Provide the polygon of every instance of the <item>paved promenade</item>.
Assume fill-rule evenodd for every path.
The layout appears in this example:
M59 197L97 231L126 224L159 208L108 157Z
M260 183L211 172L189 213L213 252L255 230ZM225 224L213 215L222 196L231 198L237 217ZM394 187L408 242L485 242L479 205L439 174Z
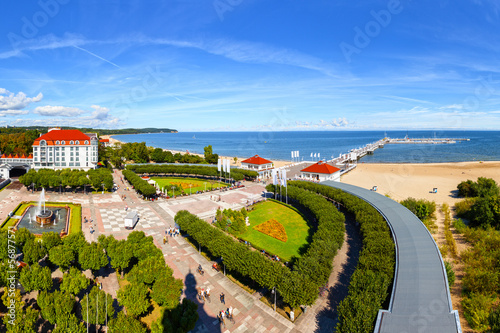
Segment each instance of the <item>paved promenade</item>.
M113 235L118 239L126 238L131 231L124 229L123 220L128 211L134 210L139 213L140 219L134 230L144 231L148 236L152 236L157 246L163 251L166 262L174 271L174 276L183 280L185 287L182 295L196 302L199 306L198 310L200 317L193 332L306 332L331 332L336 322L336 314L329 309L330 304L337 303L333 294L338 292L338 286L334 286L341 272L333 272L330 284L332 293L320 299L293 323L288 319L278 314L259 300L261 296L258 292L251 295L222 274L211 269L212 263L208 261L182 237L169 237L168 244L163 244L163 236L166 229L174 224L174 215L183 208L205 219L212 218L217 207L236 209L243 207L250 201L262 199L265 189L263 185L248 182L244 188L223 192L213 192L166 200L162 199L154 202L139 199L134 191L127 189L127 183L120 180L121 173L114 172L114 181L120 187L116 193L83 194L46 192L46 201L81 203L83 216L93 221L88 223L82 223L82 229L88 241L96 241L100 234ZM39 192L32 193L23 188L19 190L5 190L0 193L0 214L6 214L15 208L20 201L38 201ZM119 287L115 274L106 272L101 280L105 291L116 297L116 292ZM234 323L226 320L225 327L219 325L216 314L230 306L234 307ZM211 301L201 302L197 299L197 291L199 287L205 288L210 287ZM205 270L204 276L199 275L196 271L199 263ZM222 291L225 295L225 304L220 303L219 296ZM220 201L213 200L216 195L220 195ZM91 225L96 232L90 234ZM336 264L342 269L343 263Z

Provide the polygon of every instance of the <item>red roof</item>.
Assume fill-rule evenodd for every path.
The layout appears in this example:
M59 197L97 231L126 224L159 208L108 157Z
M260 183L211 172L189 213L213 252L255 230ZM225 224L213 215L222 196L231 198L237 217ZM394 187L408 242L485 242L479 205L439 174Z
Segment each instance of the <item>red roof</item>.
M100 139L99 142L104 143L108 143L109 141L109 139Z
M75 141L78 140L80 141L79 145L84 145L86 140L90 146L90 137L78 130L53 130L36 139L33 144L34 146L38 146L41 140L46 140L47 145L55 145L55 141L65 141L65 145L69 145L71 140Z
M7 158L7 155L4 154L6 153L2 154L1 158Z
M322 161L320 161L316 163L299 171L304 172L315 173L328 174L332 174L338 171L340 171L340 169L330 165Z
M33 154L28 154L30 155L26 158L31 159L33 158Z
M258 165L269 164L273 162L256 155L252 157L242 161L241 163L253 164Z

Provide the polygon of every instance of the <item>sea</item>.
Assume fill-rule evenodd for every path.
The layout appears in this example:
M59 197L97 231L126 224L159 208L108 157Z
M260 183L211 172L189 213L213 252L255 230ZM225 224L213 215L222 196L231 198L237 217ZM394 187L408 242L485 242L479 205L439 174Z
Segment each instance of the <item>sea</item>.
M246 158L256 155L272 160L292 161L292 151L298 151L299 157L294 157L294 161L328 160L384 138L405 138L465 138L471 141L459 141L453 144L388 144L383 148L375 150L374 154L363 157L359 162L364 163L430 163L476 161L500 161L500 131L364 131L346 131L283 131L235 132L191 132L120 135L112 137L123 142L145 142L147 146L203 154L205 146L211 145L214 153L224 156Z

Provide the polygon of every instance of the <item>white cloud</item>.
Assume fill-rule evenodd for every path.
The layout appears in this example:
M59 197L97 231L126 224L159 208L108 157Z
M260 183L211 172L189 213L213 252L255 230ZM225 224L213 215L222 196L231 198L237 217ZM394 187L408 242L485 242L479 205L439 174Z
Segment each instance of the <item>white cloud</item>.
M43 106L35 108L34 112L39 114L43 116L56 117L58 116L63 117L74 117L86 112L77 108L61 106L54 106L46 105L48 106Z
M91 106L94 110L94 112L92 112L92 118L96 119L103 120L107 119L109 116L109 109L105 107L102 107L97 105L93 105Z
M0 110L20 110L26 108L30 103L39 102L43 98L43 94L39 93L36 97L27 97L25 93L21 92L15 94L3 88L0 88Z
M10 115L16 115L27 114L30 112L26 110L0 110L0 116L5 117L3 116Z

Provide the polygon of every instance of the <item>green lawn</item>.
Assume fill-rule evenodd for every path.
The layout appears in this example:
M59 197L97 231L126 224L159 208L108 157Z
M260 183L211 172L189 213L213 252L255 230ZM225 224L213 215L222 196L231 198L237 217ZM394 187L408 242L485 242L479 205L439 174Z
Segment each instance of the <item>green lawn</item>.
M206 184L206 189L210 190L212 186L210 182L204 179L173 177L155 177L150 179L154 180L161 188L166 187L170 197L172 194L172 190L169 188L173 185L184 188L184 193L188 194L190 193L190 189L189 185L192 185L191 189L191 193L196 193L196 191L201 191L205 190L205 182ZM218 181L213 183L213 188L222 187L228 186L228 184ZM180 194L176 190L176 195Z
M245 240L249 241L254 246L264 249L271 254L278 255L282 261L290 261L293 256L300 257L299 252L299 248L308 244L307 239L309 231L309 227L306 221L296 209L290 206L274 201L269 200L255 205L253 211L249 212L249 226L247 232L240 237ZM273 218L284 226L288 239L285 243L254 229L253 227L269 220Z

